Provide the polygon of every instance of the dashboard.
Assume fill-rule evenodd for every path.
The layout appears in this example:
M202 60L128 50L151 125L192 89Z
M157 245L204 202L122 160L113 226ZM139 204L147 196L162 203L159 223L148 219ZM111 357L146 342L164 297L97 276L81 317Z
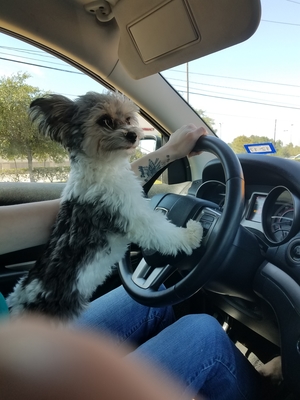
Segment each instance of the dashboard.
M300 234L300 163L292 160L263 155L246 154L238 155L243 170L245 183L245 202L243 218L241 224L253 232L270 247L275 246L279 246L287 243ZM194 196L214 202L222 209L224 205L226 192L225 177L221 163L217 160L212 160L206 166L203 173L203 178L194 189Z
M265 236L266 241L272 244L282 244L286 242L300 231L300 210L298 197L292 194L290 190L283 186L275 186L269 193L265 192L253 191L249 199L246 200L243 220L241 222L243 226L258 230ZM201 184L195 194L198 197L216 203L222 209L224 205L226 192L226 185L222 182L214 180L210 180Z
M224 261L225 266L205 287L205 293L216 305L228 314L241 322L252 330L276 345L283 347L283 338L278 335L278 325L283 328L286 335L284 345L292 352L290 343L296 343L299 338L300 326L300 162L266 155L250 154L237 155L243 170L245 185L245 199L243 216L240 222L241 228L232 246L228 251L228 257ZM189 194L212 202L222 211L226 201L226 179L222 165L218 159L213 159L205 166L201 180L192 182Z

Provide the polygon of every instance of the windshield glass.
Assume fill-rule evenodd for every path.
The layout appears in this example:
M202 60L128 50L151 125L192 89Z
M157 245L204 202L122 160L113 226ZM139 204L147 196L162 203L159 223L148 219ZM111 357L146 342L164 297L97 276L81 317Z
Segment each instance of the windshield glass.
M240 44L163 72L162 75L199 114L213 130L217 136L227 143L237 153L251 152L292 159L296 161L300 161L300 53L299 46L300 22L300 0L262 0L262 18L259 27L251 38ZM32 98L55 92L66 96L72 99L91 90L102 92L104 87L81 72L51 55L5 34L0 34L0 107L1 111L0 126L0 182L64 182L68 178L69 164L67 155L58 145L40 140L28 120L27 110ZM157 140L148 140L142 142L136 157L152 150ZM158 132L141 116L140 124L147 135L158 137Z
M255 152L266 152L280 157L300 159L300 54L299 45L300 23L300 1L284 0L262 0L262 17L260 25L254 35L245 42L224 50L161 73L169 82L205 120L213 129L217 136L230 145L236 153ZM244 146L248 144L259 144L259 146Z

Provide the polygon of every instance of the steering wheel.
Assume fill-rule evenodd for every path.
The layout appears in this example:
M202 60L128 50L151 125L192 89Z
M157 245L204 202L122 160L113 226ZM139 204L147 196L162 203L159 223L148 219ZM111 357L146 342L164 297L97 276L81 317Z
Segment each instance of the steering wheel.
M244 181L243 172L239 160L230 147L218 138L209 136L203 136L198 141L195 147L196 151L206 151L214 154L220 161L224 171L226 187L226 193L223 211L214 203L188 195L167 194L154 196L150 201L153 208L163 211L176 226L185 226L188 220L192 218L201 222L204 232L201 246L189 256L181 253L175 257L163 255L155 251L143 251L143 258L133 273L132 271L129 251L120 262L118 267L121 280L127 292L138 302L145 305L159 307L176 304L192 296L208 282L219 269L233 243L239 227L244 207ZM176 271L180 271L182 278L174 285L166 288L161 285Z

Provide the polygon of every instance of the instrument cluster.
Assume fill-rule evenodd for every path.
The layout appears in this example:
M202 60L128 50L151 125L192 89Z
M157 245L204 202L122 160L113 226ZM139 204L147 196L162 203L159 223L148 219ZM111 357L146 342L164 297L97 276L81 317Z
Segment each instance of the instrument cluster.
M261 223L264 234L270 243L275 244L282 244L288 242L293 236L299 232L300 228L300 222L299 218L300 214L300 200L289 190L283 186L277 186L271 190L268 194L260 193L253 193L249 205L248 211L246 215L246 220Z
M265 236L271 244L279 245L287 242L300 231L300 201L298 197L293 194L290 190L283 186L276 186L268 193L263 193L257 192L253 193L250 199L245 216L245 220L260 224L263 232ZM214 202L222 209L226 196L226 187L224 183L214 180L210 180L202 184L198 189L195 196L207 200Z

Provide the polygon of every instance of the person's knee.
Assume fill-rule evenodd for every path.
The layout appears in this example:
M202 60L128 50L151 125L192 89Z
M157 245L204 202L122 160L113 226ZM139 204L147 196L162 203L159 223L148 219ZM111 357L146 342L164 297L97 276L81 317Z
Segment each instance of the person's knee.
M209 315L205 314L191 314L183 317L176 322L177 328L184 332L186 336L190 336L198 338L202 337L201 338L201 342L207 339L210 343L213 340L217 340L220 344L224 339L227 340L227 337L219 322L213 317Z
M190 327L188 326L193 326L193 328L197 328L202 329L204 326L206 330L210 331L215 331L223 328L221 326L219 323L215 318L210 315L206 314L191 314L184 316L177 321L179 321L185 326Z

